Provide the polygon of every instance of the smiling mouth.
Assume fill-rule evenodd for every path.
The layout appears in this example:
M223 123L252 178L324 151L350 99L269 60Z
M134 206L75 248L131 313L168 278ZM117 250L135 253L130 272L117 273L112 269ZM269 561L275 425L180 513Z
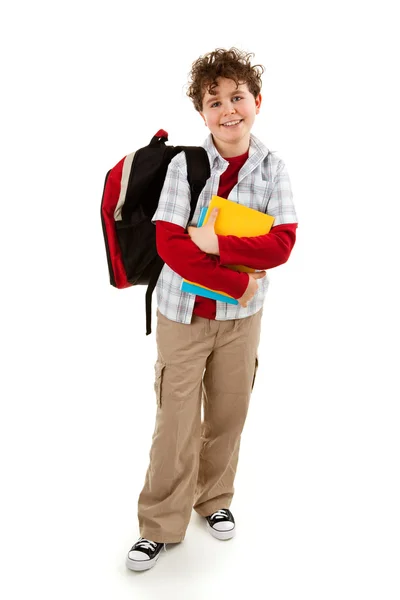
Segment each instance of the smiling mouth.
M244 119L240 119L240 120L231 121L227 123L222 124L222 126L226 128L233 127L234 127L240 124L243 120Z

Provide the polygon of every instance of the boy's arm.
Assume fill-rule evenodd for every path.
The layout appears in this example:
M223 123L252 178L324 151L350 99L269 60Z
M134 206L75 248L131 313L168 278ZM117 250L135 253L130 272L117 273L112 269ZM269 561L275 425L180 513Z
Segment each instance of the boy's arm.
M241 264L256 269L270 269L285 263L289 257L296 240L296 235L297 223L290 223L273 227L269 233L261 236L247 237L227 236L217 235L218 241L220 261L221 265L236 265Z
M181 151L170 161L156 211L152 218L152 222L156 223L156 243L158 253L167 265L183 278L213 289L224 292L237 299L242 297L249 284L249 276L245 273L237 273L226 267L220 265L219 257L207 255L196 246L185 231L190 214L190 190L187 178L187 169L185 153Z
M275 267L287 261L296 240L297 217L294 205L290 179L285 164L281 158L277 165L271 194L265 211L274 218L274 226L268 234L255 237L218 236L220 258L221 264L240 264L259 269L266 269Z
M202 285L214 290L222 291L237 299L241 298L247 289L249 282L249 277L247 273L239 273L221 265L219 257L205 254L192 241L183 227L169 222L156 220L156 243L158 253L167 265L183 278Z

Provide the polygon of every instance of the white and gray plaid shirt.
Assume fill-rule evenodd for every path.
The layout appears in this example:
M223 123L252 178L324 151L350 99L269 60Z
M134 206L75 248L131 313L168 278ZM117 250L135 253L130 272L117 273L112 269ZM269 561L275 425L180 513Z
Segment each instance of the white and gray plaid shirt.
M239 172L238 181L230 193L228 199L265 213L275 217L274 226L287 223L297 223L297 218L292 199L291 183L284 162L252 134L250 138L249 157ZM187 170L185 152L180 152L170 162L156 212L152 218L152 222L159 220L174 223L184 228L188 227L188 221L190 214L190 191L187 179ZM179 323L190 324L192 317L196 295L181 291L182 277L173 271L168 265L164 264L156 286L157 302L160 312L166 317ZM202 145L209 155L211 175L200 194L191 224L196 227L201 209L209 204L212 196L217 194L221 174L227 169L229 164L219 153L214 145L211 133ZM228 320L244 318L254 314L262 308L269 284L268 275L258 281L259 289L246 308L216 300L216 320Z

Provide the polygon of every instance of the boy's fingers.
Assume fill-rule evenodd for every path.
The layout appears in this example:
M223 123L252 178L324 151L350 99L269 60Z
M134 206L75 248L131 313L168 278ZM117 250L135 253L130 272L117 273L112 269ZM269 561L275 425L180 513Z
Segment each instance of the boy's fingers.
M207 222L208 224L210 223L214 223L218 215L219 210L220 209L216 208L211 211L211 212Z
M266 271L262 271L260 272L256 272L249 274L254 278L261 278L265 276L266 275Z

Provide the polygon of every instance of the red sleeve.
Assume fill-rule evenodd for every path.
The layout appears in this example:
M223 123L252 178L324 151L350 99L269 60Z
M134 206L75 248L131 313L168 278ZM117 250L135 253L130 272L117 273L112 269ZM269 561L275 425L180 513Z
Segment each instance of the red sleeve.
M220 262L221 265L242 265L261 270L270 269L287 262L296 240L296 235L297 223L291 223L274 226L268 234L260 236L248 237L226 236L218 235Z
M179 275L188 280L205 286L211 289L224 292L237 299L243 295L249 283L249 276L245 273L240 273L221 265L219 257L206 254L198 248L190 238L183 227L169 222L156 220L156 243L158 253L165 263Z

